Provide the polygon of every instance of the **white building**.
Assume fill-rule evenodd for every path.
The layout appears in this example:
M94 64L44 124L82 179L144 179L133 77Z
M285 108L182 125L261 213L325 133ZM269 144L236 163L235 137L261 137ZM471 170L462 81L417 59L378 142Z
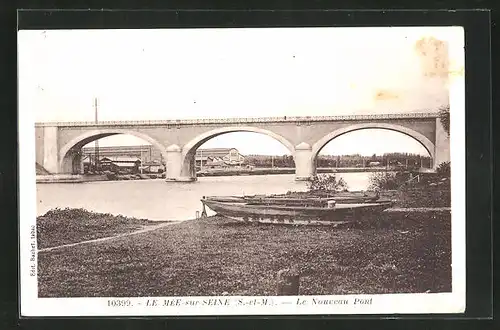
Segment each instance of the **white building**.
M196 163L196 167L201 168L205 167L210 168L226 167L239 166L243 163L245 158L241 155L237 149L233 148L214 148L210 149L198 149L196 153L195 159Z

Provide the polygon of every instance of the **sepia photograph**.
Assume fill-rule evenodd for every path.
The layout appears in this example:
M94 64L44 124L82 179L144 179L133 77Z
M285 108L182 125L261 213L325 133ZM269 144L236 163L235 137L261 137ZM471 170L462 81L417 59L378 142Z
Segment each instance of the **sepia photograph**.
M27 316L316 314L459 313L465 310L465 268L464 31L459 27L330 27L326 28L259 28L20 30L18 36L20 178L21 310Z

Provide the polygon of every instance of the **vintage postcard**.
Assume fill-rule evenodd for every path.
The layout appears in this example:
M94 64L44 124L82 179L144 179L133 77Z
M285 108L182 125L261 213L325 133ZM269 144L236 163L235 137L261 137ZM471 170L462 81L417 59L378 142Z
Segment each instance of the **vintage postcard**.
M21 316L121 316L462 313L465 309L465 177L464 30L451 27L264 28L109 30L20 30L18 34L19 61L20 239Z

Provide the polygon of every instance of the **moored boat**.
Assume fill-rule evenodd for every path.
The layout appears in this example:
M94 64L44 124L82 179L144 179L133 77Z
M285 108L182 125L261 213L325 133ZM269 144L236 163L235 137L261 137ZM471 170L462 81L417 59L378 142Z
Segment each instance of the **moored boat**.
M213 197L205 197L201 200L204 207L206 206L215 212L225 217L240 221L253 222L283 224L294 224L299 225L303 224L316 225L338 225L358 220L366 216L370 216L383 211L393 205L392 201L377 202L377 203L338 204L333 200L324 201L321 205L283 205L252 204L243 199L229 201L227 198L224 202Z
M375 202L379 200L380 196L376 193L371 195L364 193L359 194L353 193L344 192L333 195L327 196L324 194L320 195L316 194L304 193L282 194L278 195L263 195L241 196L209 196L203 198L223 202L244 202L249 204L264 205L276 205L319 206L324 205L327 201L334 200L338 203L347 204L353 204Z
M328 200L334 199L337 203L359 203L374 202L379 200L380 196L378 192L367 193L363 191L355 192L347 192L337 192L333 193L323 192L293 192L285 194L263 195L243 196L244 199L250 203L282 204L283 203L287 204L292 203L299 204L309 203L309 204L318 202L323 203Z
M302 198L280 197L244 197L244 200L248 203L255 204L278 205L321 205L330 200L334 200L339 203L347 204L358 203L362 203L373 202L377 201L380 197L358 197L338 196L327 198Z

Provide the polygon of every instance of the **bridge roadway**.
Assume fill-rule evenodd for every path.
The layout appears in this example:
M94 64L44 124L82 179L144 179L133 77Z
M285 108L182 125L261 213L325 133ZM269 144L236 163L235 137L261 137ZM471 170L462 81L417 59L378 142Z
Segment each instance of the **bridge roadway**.
M81 149L84 145L101 138L118 134L129 134L145 140L160 150L166 162L166 173L167 181L192 181L196 179L195 166L194 162L196 149L215 136L232 132L253 132L267 135L279 141L289 150L295 161L297 180L305 180L316 174L315 161L318 153L328 142L345 133L363 129L385 129L400 132L413 138L425 147L432 159L434 167L445 161L449 161L449 138L442 126L436 112L413 112L415 113L396 114L321 116L245 118L195 119L139 121L67 122L48 122L35 124L36 140L36 162L52 173L80 173L82 169Z

